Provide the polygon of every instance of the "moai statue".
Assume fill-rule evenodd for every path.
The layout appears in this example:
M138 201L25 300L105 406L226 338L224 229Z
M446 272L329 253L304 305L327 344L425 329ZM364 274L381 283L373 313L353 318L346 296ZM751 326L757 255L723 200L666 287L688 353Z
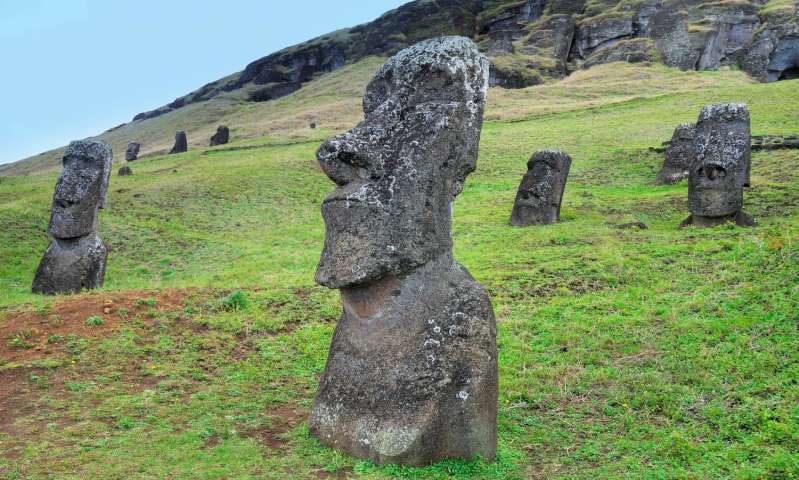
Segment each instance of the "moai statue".
M125 157L126 161L133 161L137 160L141 145L136 142L132 142L127 145Z
M129 166L125 165L120 168L118 172L118 176L129 176L133 174L132 170Z
M218 127L216 134L213 135L210 140L210 146L214 146L227 144L229 140L229 131L228 127L223 125Z
M366 119L355 128L324 143L316 154L322 169L338 187L323 201L322 212L326 227L325 243L316 274L317 283L340 290L343 307L309 421L311 433L325 445L374 462L423 466L445 458L494 458L496 449L498 381L495 319L488 293L452 257L452 204L476 164L490 65L471 40L460 37L443 37L422 42L398 53L379 69L366 91L363 103Z
M666 158L661 170L658 175L656 182L660 185L676 183L689 176L689 172L692 163L695 157L694 150L694 141L696 133L696 124L690 123L678 126L675 130L671 141L666 153Z
M169 154L173 154L186 152L188 150L186 133L183 131L178 131L175 136L175 141L174 145Z
M703 227L719 225L732 220L739 226L752 226L755 222L750 216L743 212L743 187L749 184L749 175L751 156L750 133L750 116L745 104L719 104L707 106L701 112L697 125L694 147L696 157L691 166L689 182L688 204L691 214L681 226L692 225Z
M112 163L112 150L106 143L95 141L75 141L67 147L63 160L64 169L57 183L53 199L51 217L48 231L53 239L39 265L32 286L33 292L42 294L77 293L84 289L101 288L104 279L107 251L105 246L97 235L98 211L105 203Z
M544 150L535 153L527 163L527 170L518 189L510 220L511 225L520 227L538 224L553 224L559 222L562 199L572 160L570 156L560 151Z

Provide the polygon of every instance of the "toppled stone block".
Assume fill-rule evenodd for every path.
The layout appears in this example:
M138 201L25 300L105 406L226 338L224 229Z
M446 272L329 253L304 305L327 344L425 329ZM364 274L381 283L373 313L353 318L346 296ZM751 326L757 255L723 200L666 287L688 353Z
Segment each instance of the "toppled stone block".
M398 53L379 69L364 96L365 120L355 128L324 143L316 154L322 169L338 187L323 201L322 212L326 227L325 244L316 275L317 283L340 290L344 311L336 327L327 363L309 419L310 432L325 445L374 462L422 466L447 458L494 458L496 449L498 383L495 321L489 298L483 288L452 258L451 205L475 167L488 81L488 63L471 40L459 37L445 37L426 41Z
M560 151L544 150L535 153L527 164L528 171L524 176L518 190L510 220L510 224L514 226L522 226L552 224L559 222L562 199L572 160L570 156Z

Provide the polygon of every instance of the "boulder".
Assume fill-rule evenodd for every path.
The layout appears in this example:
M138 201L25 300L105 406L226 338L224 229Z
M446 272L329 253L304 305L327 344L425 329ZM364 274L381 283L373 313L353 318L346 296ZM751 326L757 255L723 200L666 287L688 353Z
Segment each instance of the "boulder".
M381 67L367 88L363 103L365 120L355 128L324 143L316 153L320 166L337 187L323 202L322 213L326 228L325 243L315 278L319 284L340 290L344 310L334 333L327 362L309 419L311 434L328 446L374 462L423 466L448 458L494 458L496 449L498 384L495 318L486 291L452 257L451 210L468 174L475 168L488 80L488 63L471 41L461 37L440 37L403 50Z
M553 224L559 222L562 199L572 160L570 156L560 151L544 150L535 153L527 163L527 170L518 189L510 220L510 224L514 226L527 226L537 224Z
M666 152L666 158L656 181L659 184L671 184L676 183L683 179L688 177L690 168L695 156L694 153L694 143L696 132L696 124L691 123L678 126L675 130Z
M128 144L126 149L125 158L126 161L133 161L137 160L141 145L136 142L132 142Z
M682 225L712 226L731 221L741 226L749 226L755 222L743 212L743 189L749 182L750 161L751 157L750 120L747 106L742 104L717 104L704 107L697 123L694 145L695 159L692 163L689 176L688 204L691 215Z
M32 287L33 292L42 294L73 293L102 286L106 259L106 248L96 234L99 209L104 206L107 193L112 161L112 150L106 143L95 141L76 141L67 146L63 159L64 168L57 182L53 199L51 217L48 231L54 239L45 253L36 272Z
M229 140L229 130L227 126L219 126L216 133L211 137L210 142L210 146L214 146L227 144Z
M186 152L188 149L186 133L183 131L178 131L175 136L175 142L173 147L168 154L174 154Z
M118 172L118 176L129 176L133 174L132 170L129 166L125 165L120 168Z

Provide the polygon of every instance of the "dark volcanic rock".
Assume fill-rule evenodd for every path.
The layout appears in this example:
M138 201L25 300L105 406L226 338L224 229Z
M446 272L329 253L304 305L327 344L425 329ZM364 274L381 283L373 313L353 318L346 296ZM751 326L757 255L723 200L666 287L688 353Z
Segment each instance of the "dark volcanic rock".
M106 259L106 248L96 234L99 209L104 206L111 171L112 151L106 143L94 141L76 141L67 146L63 159L64 168L57 182L53 199L51 219L48 231L54 239L41 261L34 279L32 289L34 293L51 294L77 292L85 288L96 288L102 286Z
M227 144L229 140L229 130L227 126L219 126L216 133L211 137L210 142L210 146L214 146Z
M418 44L397 54L379 70L364 96L365 120L351 131L323 143L317 154L322 169L339 186L322 204L327 236L316 276L318 283L341 290L344 311L334 334L327 363L310 417L310 430L323 444L375 462L426 465L445 458L494 458L496 446L497 384L496 329L491 303L483 288L452 258L451 204L460 192L467 175L475 169L488 77L488 62L467 38L445 37Z
M696 125L692 123L680 125L676 128L666 153L666 158L660 172L657 177L657 184L672 184L688 177L691 165L695 158L694 149L694 143L696 132Z
M95 289L103 286L107 255L106 247L95 234L86 236L68 240L54 239L48 248L40 263L35 276L32 288L33 293L49 295L77 293L85 289Z
M583 64L581 68L589 68L597 65L620 61L631 63L649 62L654 60L654 45L650 39L642 38L636 38L634 39L624 39L594 51L586 60Z
M120 168L118 172L118 176L129 176L133 174L132 170L129 166L125 165Z
M744 226L749 225L748 216L742 214L744 186L748 185L751 160L750 131L750 116L745 104L720 104L704 107L697 122L694 146L695 158L690 169L688 206L692 216L683 223L701 226L711 226L733 220Z
M559 151L544 150L535 153L526 165L528 169L519 187L510 220L510 224L516 226L527 226L537 224L551 224L559 222L562 199L572 160L567 154Z
M188 149L186 133L183 131L178 131L175 136L175 142L173 147L168 154L174 154L186 152Z
M127 145L125 156L126 161L133 161L137 160L141 145L136 142L132 142Z

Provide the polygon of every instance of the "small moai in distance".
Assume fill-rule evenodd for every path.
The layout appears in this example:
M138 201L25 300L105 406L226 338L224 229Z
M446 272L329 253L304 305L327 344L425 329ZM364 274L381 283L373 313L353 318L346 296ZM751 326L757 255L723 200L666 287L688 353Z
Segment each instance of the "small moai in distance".
M210 142L210 146L214 146L227 144L229 140L229 130L227 126L222 125L218 127L217 132L211 137Z
M488 83L489 63L471 40L460 37L443 37L422 42L396 54L380 68L368 86L363 100L365 120L353 129L324 143L317 152L318 164L338 187L325 198L321 209L326 228L325 244L315 276L318 284L340 290L343 307L309 419L310 432L325 445L373 462L422 466L447 458L494 458L496 449L498 380L495 318L488 294L452 256L452 205L468 176L475 168Z
M132 142L127 145L125 156L126 161L133 161L137 160L141 145L140 143L136 142Z
M188 149L186 133L183 131L178 131L175 136L175 141L174 145L169 154L174 154L186 152Z
M559 222L562 199L572 160L570 156L563 152L551 150L543 150L535 153L527 163L527 170L518 189L510 220L510 224L514 226L521 226L553 224Z
M316 129L317 125L315 121L311 121L309 124L309 128L312 129Z
M678 126L673 133L672 139L666 153L666 158L660 172L657 177L656 183L660 185L676 183L688 177L691 165L695 157L694 150L694 143L696 132L696 124L692 123L689 123Z
M750 117L746 104L712 104L703 108L697 124L694 148L696 155L689 174L688 204L691 215L680 226L694 225L700 227L710 227L732 221L741 226L753 226L755 223L753 218L743 212L743 188L748 185L751 165Z
M118 172L118 176L129 176L133 174L132 170L129 166L125 165L120 168Z
M57 182L53 199L51 217L48 230L53 239L42 259L36 272L32 287L34 293L52 295L62 293L77 293L84 289L94 289L102 286L105 272L107 249L96 233L99 213L105 202L112 165L112 150L106 143L95 141L75 141L68 146L63 157L63 170Z

